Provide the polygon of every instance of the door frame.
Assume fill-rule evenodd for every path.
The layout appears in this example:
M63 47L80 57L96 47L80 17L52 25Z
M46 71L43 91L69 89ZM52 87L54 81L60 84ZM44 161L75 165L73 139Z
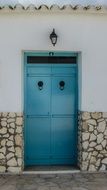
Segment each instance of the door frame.
M27 90L26 85L27 85L26 83L27 63L27 56L35 55L36 56L62 56L62 57L65 56L75 56L77 59L76 66L77 64L76 69L76 87L77 85L76 92L76 101L77 99L76 104L76 117L75 122L76 130L75 128L76 136L76 142L77 146L78 146L78 63L79 57L78 59L79 55L78 52L64 51L25 51L23 52L24 64L24 128L23 132L24 144L23 142L24 146L23 150L24 158L24 169L26 166L26 146L27 148L26 143L26 94ZM77 147L76 156L78 161L78 147Z

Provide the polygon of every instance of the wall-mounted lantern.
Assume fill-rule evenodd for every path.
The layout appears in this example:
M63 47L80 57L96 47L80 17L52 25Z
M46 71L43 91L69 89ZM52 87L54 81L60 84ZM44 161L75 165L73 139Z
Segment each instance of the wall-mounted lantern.
M51 42L53 45L54 47L56 45L58 36L57 35L55 32L55 30L54 28L51 34L50 33L50 38Z

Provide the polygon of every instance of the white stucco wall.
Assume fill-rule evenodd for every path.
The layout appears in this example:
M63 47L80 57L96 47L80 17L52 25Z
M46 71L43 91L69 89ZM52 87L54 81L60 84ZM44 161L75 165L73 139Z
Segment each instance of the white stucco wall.
M83 111L107 111L107 15L75 14L58 14L27 14L23 14L0 14L0 111L14 111L18 112L23 111L23 95L24 91L23 86L23 67L22 50L49 50L74 51L81 52L82 58L79 64L80 69L79 86L80 94L79 92L80 102L79 108ZM58 35L59 36L57 45L54 48L51 44L49 39L49 35L53 28L55 28Z

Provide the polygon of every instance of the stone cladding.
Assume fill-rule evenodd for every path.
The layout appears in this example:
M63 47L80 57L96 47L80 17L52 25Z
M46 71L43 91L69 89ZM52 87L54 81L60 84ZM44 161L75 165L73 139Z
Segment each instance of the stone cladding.
M80 169L84 171L102 171L107 170L107 113L97 112L91 112L93 113L87 112L80 112L79 115L79 119L78 142L78 148L79 150L78 161Z
M22 113L18 113L4 112L6 113L2 112L4 113L0 113L0 172L9 172L20 173L23 169L23 117Z

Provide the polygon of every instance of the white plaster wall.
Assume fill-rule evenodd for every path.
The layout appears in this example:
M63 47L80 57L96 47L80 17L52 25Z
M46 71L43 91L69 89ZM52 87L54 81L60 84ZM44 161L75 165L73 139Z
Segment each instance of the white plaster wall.
M18 112L23 111L23 67L22 50L49 50L73 51L77 51L82 53L79 65L79 95L80 99L79 104L79 108L83 111L107 111L107 15L97 15L73 14L69 15L65 14L35 14L23 14L0 14L0 111L14 111ZM51 44L49 39L49 35L53 28L55 28L58 35L59 36L57 45L54 48Z

